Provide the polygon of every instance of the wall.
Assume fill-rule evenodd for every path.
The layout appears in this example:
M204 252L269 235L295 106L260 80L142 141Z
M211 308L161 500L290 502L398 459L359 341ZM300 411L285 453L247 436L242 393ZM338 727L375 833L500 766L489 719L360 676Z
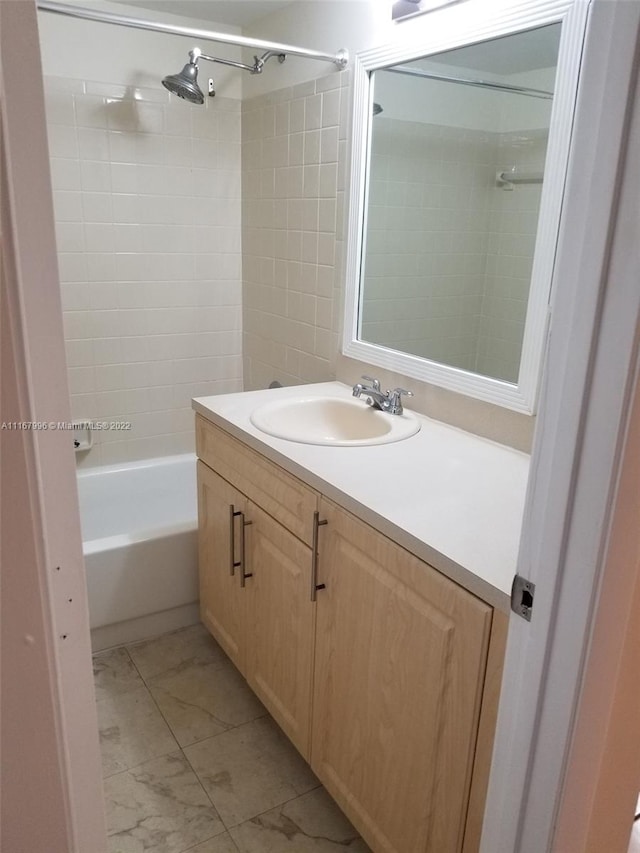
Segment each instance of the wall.
M347 47L352 57L358 52L396 37L402 37L404 31L390 21L390 6L378 0L297 0L288 7L259 19L243 30L245 36L292 44L332 54ZM276 68L270 64L263 75L245 79L243 96L250 98L327 76L338 74L335 64L289 56L284 64ZM405 29L404 36L411 33Z
M215 54L232 59L241 59L241 51L237 47L209 42L200 42L190 37L142 30L96 22L40 11L38 17L42 62L45 75L152 88L156 89L163 76L178 71L188 60L188 52L195 44L201 44L204 53ZM192 19L162 11L150 11L104 0L94 0L89 4L80 0L77 5L129 17L150 19L161 22L210 30L221 30L232 33L240 33L240 28ZM219 94L225 97L240 98L242 94L242 77L237 71L203 62L201 78L214 75ZM170 6L176 10L181 6L179 2Z
M340 182L344 179L344 167L338 175L340 152L344 166L347 125L347 74L333 75L244 101L242 114L243 226L243 308L245 388L266 387L274 378L286 385L329 380L335 376L340 303L336 270L340 269L341 259L336 252L336 239L344 197Z
M295 187L298 152L296 146L302 141L304 157L316 157L318 135L314 126L304 129L305 138L293 136L304 131L282 132L282 122L275 136L288 136L286 160L266 166L273 151L270 140L264 143L266 158L263 166L262 154L248 153L258 142L247 128L243 140L249 172L264 171L263 180L273 177L273 189L261 185L259 200L249 177L244 194L245 297L244 301L246 386L262 385L276 377L291 382L338 377L350 381L352 370L342 373L338 350L344 281L345 200L348 181L348 160L349 88L343 85L350 73L340 74L333 65L290 56L282 67L272 62L261 76L249 77L226 71L230 85L242 86L247 100L246 115L276 103L251 99L278 92L281 123L284 103L316 98L331 87L339 88L342 117L337 164L335 169L336 181L335 195L309 196ZM148 86L157 92L157 80L168 69L179 68L192 41L44 15L43 51L50 74L79 80L78 67L81 63L89 82L125 83L145 94ZM270 15L245 30L243 34L299 44L331 52L347 44L352 53L385 41L418 41L428 31L431 22L428 14L407 24L392 24L386 6L371 0L307 2L301 0L282 12ZM120 403L135 401L136 407L151 396L165 414L165 423L145 404L144 412L124 412L134 417L142 431L137 445L100 438L104 443L99 454L89 454L90 465L98 461L147 455L190 446L186 425L191 420L185 402L191 394L239 388L240 374L236 370L229 384L201 385L201 372L192 382L183 382L185 394L169 408L161 408L167 405L169 390L174 381L172 372L148 359L146 373L162 383L163 392L157 392L158 385L143 384L133 388L105 389L89 382L107 373L100 364L76 362L76 414L87 417L85 405L96 393L102 396L114 389L122 394ZM287 203L287 218L300 208L299 202L318 202L318 227L312 226L311 204L306 203L307 219L294 230L304 242L304 259L292 236L291 255L282 245L284 199ZM158 359L187 369L187 361L206 372L201 350L180 351L173 359ZM92 337L74 338L72 359L85 359ZM181 327L176 334L186 346L196 329ZM115 361L111 377L122 368L122 375L134 376L125 361ZM276 169L291 169L285 190L282 184L284 172L278 172L280 183L275 185ZM310 175L317 167L335 164L310 162L300 164ZM255 212L258 199L266 217L258 225ZM147 305L154 312L166 311L167 305ZM145 308L129 306L128 320L134 320L133 311ZM96 48L97 56L89 56L86 44ZM454 6L448 12L453 16L463 14ZM237 360L240 345L229 354ZM110 5L118 11L128 13L126 7ZM332 232L335 236L333 252L329 247ZM283 264L287 264L287 279L282 278ZM226 56L233 48L219 47ZM272 209L279 219L268 220ZM250 159L256 155L260 161L259 167ZM94 292L106 293L106 289L94 287ZM308 88L293 89L306 81ZM271 239L280 241L277 246L268 244ZM233 331L240 333L239 319ZM122 337L142 338L128 333ZM335 225L332 205L335 198ZM237 90L227 90L235 97Z
M231 89L220 84L216 98L197 108L171 96L159 83L161 75L176 71L187 60L185 47L173 45L175 58L162 55L162 35L41 14L48 126L68 364L73 417L132 424L130 430L94 431L94 449L79 455L80 465L104 464L194 450L191 397L241 389L240 99L223 95L225 91L238 93L238 71ZM70 59L70 40L78 24L99 55ZM149 54L149 36L159 40L153 57ZM153 89L139 85L139 81L154 82Z
M299 2L285 10L261 19L244 34L304 45L330 52L345 44L353 53L390 41L419 43L430 30L431 16L425 15L407 24L392 24L387 6L376 2L333 3L335 2ZM353 383L361 373L380 375L384 381L413 388L417 394L412 403L416 409L524 449L530 448L533 423L531 418L427 385L422 389L415 380L399 374L389 374L374 366L344 358L338 350L334 363L316 362L319 372L305 374L314 378L328 378L334 374L344 382ZM336 253L333 305L332 337L340 344L345 276L344 257L346 218L345 202L349 183L349 149L346 143L340 147L338 167ZM245 80L245 94L267 93L272 89L283 93L282 84L298 85L305 80L317 87L324 80L337 75L331 66L290 57L284 65L259 77ZM295 338L287 335L292 326L287 320L281 300L273 302L263 316L279 330L280 353L262 362L252 349L251 335L245 337L245 369L260 373L260 380L276 378L275 362L282 359L282 351L298 347ZM480 112L489 127L495 128L502 121L495 96L489 115L486 103ZM342 87L342 106L348 110L346 135L350 132L350 86ZM284 372L281 381L300 381L300 372ZM446 10L451 16L462 15L464 3ZM391 114L396 106L391 100L387 105ZM251 305L245 301L245 311L252 311ZM260 301L254 294L248 300ZM467 114L457 110L458 117Z

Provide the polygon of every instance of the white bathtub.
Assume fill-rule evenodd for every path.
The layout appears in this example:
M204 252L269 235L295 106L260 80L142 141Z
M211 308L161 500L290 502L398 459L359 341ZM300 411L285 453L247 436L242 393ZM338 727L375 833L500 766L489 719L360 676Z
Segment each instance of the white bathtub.
M80 509L88 590L92 644L95 650L141 639L198 622L196 457L187 454L82 470L78 474Z

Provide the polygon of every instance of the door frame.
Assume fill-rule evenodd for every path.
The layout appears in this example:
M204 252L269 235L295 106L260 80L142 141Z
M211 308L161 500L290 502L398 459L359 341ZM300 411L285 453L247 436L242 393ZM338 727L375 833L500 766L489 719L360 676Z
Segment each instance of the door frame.
M618 0L593 0L590 9L553 287L552 314L517 571L536 584L532 622L511 614L502 692L481 849L483 853L502 851L533 853L554 849L554 830L558 819L569 746L579 705L584 666L600 585L611 581L603 575L625 435L635 383L640 321L640 290L637 279L640 220L637 201L640 141L636 93L640 4Z

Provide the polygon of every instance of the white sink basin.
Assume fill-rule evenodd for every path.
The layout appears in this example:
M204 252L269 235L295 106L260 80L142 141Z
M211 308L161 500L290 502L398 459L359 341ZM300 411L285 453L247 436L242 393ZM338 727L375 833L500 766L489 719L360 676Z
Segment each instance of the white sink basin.
M400 441L417 433L420 429L420 422L412 414L392 415L375 409L362 400L345 398L308 396L270 402L259 407L250 416L251 423L260 430L275 437L308 444L343 446L375 445Z

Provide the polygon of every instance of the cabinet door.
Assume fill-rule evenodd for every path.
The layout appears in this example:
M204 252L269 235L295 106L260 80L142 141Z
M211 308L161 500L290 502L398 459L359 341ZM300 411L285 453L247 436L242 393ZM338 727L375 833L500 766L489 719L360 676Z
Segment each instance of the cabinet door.
M199 569L201 619L241 672L245 670L246 591L241 587L242 560L243 514L247 508L244 496L200 461L198 461Z
M315 623L315 608L310 595L311 571L311 549L251 502L246 517L252 521L247 533L247 570L252 576L246 580L249 597L248 624L250 628L247 653L247 680L273 716L304 757L309 759L310 719Z
M323 499L320 512L328 523L320 535L319 581L327 587L318 593L316 655L311 766L376 853L455 853L461 849L475 745L492 609L374 530Z

